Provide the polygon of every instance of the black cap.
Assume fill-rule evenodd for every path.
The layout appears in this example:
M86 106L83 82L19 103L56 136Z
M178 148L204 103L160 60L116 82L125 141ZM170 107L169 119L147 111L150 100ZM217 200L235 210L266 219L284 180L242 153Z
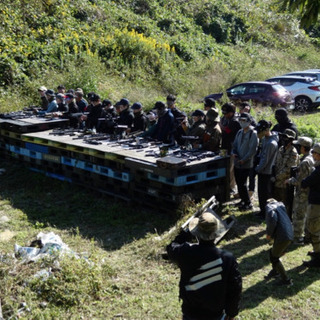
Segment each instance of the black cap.
M157 110L166 108L166 105L161 101L157 101L154 106L154 109L158 109Z
M120 106L121 105L125 106L129 106L130 103L128 99L124 98L122 99L116 103L116 106Z
M203 111L199 109L198 109L194 111L191 116L202 117L206 116L205 115Z
M75 90L73 89L68 89L67 93L70 93L74 94L75 92Z
M65 99L65 95L61 93L58 93L56 96L57 99L64 100Z
M49 89L44 93L49 96L53 96L54 97L55 96L55 92L53 90Z
M95 102L100 100L100 96L99 95L95 93L96 94L91 95L90 100L90 101Z
M102 102L102 106L104 107L108 105L112 105L112 102L108 99L104 99Z
M239 120L243 120L249 122L253 121L252 120L252 119L249 113L243 112L245 113L241 113L239 117Z
M215 107L215 100L212 98L206 98L204 101L205 106L208 107Z
M89 92L87 95L88 100L91 100L91 97L96 94L94 93L96 92Z
M176 96L172 94L169 94L166 99L167 100L171 101L175 101L176 100Z
M256 128L256 129L258 133L267 129L270 129L271 125L271 122L269 122L265 120L260 120L257 125Z
M230 103L226 103L221 107L222 113L226 114L224 113L227 113L231 112L235 113L235 108L234 104Z
M142 104L139 102L134 103L131 107L131 109L136 110L142 109Z
M67 93L66 92L65 97L70 99L74 99L74 95L71 93Z

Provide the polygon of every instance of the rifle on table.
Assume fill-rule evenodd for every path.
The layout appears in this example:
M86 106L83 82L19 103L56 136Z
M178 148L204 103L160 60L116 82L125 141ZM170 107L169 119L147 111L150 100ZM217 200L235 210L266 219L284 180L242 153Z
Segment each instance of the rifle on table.
M79 129L54 129L53 131L49 132L49 135L56 135L60 136L67 135L75 135L75 134L80 132Z

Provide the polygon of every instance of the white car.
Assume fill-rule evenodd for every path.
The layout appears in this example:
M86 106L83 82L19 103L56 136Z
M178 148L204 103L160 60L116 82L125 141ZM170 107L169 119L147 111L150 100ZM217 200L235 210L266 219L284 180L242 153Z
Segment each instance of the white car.
M309 70L297 71L284 74L284 76L300 76L304 77L313 78L315 80L320 81L320 69L307 69Z
M271 78L265 81L281 84L285 89L291 93L294 99L295 106L295 110L299 111L304 112L313 108L317 108L320 104L320 81L315 80L311 78L301 76L285 75L283 76L279 76Z

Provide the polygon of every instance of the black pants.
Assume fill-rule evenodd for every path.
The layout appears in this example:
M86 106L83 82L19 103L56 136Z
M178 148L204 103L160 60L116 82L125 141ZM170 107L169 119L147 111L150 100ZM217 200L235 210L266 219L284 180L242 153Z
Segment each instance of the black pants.
M265 208L267 200L272 197L272 184L271 179L272 175L270 174L258 174L258 193L259 205L261 213L261 216L265 217Z
M234 170L235 178L238 189L239 196L242 202L246 205L251 203L250 198L248 193L247 182L249 175L250 171L249 167L248 169L236 168L235 166Z
M249 177L249 188L248 186L249 191L250 191L254 192L255 188L255 181L256 173L255 168L251 168L250 170Z

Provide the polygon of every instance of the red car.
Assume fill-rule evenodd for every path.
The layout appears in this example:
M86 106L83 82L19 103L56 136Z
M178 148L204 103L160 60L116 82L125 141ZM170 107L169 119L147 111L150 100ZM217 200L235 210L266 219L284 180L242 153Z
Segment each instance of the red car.
M294 108L294 100L291 94L282 86L278 84L264 81L251 81L247 82L238 84L231 87L226 90L229 99L236 102L241 101L252 101L252 104L256 105L269 106L274 108L279 106L284 107L290 109Z

